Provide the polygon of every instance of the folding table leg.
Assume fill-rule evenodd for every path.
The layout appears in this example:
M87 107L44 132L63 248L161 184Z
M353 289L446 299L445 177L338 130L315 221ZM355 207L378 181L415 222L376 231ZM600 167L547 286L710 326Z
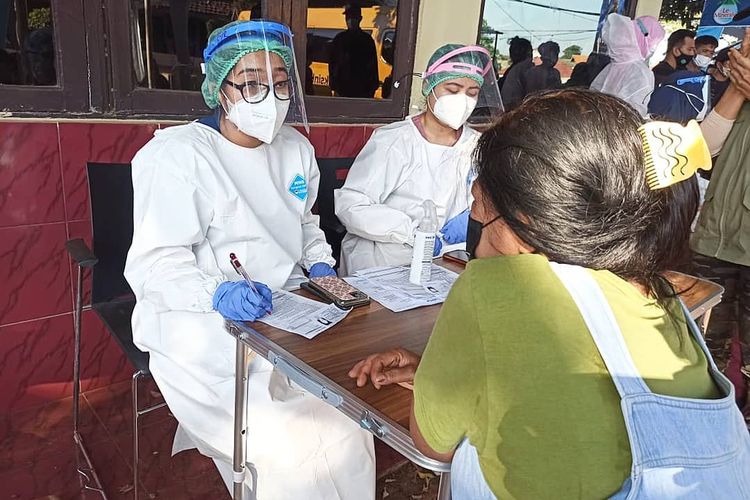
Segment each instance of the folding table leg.
M248 370L247 362L248 348L241 340L238 334L236 342L235 390L234 437L233 468L233 500L243 500L245 473L245 456L247 432L245 415L246 407L246 399L248 378L247 374Z

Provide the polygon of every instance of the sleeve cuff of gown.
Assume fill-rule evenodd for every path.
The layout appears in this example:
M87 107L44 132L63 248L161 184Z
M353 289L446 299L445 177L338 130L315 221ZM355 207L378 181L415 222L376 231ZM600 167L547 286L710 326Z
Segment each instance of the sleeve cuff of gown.
M195 298L197 302L196 307L199 310L206 312L211 312L214 310L213 305L213 297L219 285L227 280L223 277L212 277L206 280L199 293L197 293Z

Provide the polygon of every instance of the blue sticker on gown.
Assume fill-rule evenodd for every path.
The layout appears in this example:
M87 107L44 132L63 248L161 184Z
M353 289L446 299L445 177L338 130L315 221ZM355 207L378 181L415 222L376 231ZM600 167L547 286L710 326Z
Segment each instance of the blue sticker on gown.
M292 181L289 187L289 192L294 196L300 200L305 201L307 197L308 191L307 183L304 177L298 174L297 174Z

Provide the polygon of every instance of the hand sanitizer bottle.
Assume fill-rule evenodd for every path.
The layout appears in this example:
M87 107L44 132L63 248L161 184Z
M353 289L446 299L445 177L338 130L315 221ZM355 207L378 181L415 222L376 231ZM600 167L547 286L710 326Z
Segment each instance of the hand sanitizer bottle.
M430 280L437 227L437 217L436 206L432 200L425 200L423 204L424 215L420 222L416 231L409 279L411 283L418 285L422 285Z

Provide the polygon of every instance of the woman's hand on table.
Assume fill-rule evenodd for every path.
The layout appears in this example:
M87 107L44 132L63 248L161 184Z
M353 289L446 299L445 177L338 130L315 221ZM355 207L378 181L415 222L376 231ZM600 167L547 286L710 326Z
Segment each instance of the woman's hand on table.
M356 364L348 373L349 377L356 379L357 386L362 387L367 384L368 376L376 390L383 386L400 383L409 383L413 381L420 357L409 351L401 348L397 348L392 350L371 355Z

